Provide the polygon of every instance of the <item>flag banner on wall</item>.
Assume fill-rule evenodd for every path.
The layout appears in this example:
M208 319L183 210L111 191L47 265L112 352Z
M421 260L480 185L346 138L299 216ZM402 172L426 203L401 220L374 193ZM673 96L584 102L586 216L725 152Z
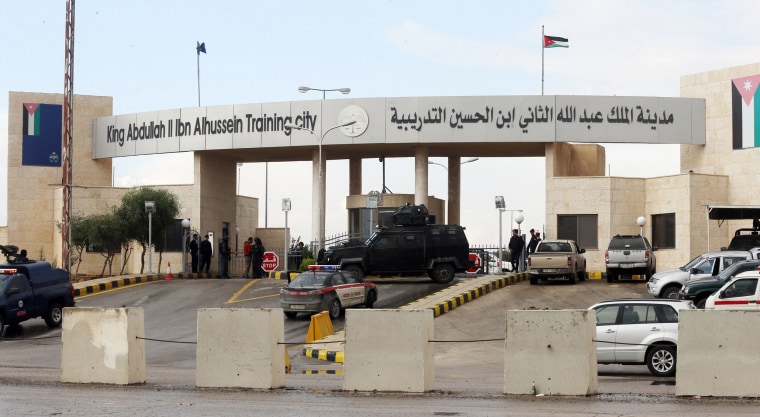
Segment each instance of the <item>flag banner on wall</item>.
M760 146L760 106L758 103L758 86L760 83L760 75L732 79L732 115L733 149L740 149Z
M62 134L62 105L31 103L23 103L23 110L22 158L22 165L61 167Z
M544 39L544 48L553 48L558 47L569 48L569 42L567 38L551 36L546 36L545 34Z

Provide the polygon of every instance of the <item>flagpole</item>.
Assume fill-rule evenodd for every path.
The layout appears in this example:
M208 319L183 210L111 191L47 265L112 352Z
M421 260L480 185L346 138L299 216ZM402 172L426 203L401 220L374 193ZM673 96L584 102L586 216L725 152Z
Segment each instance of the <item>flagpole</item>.
M542 63L541 84L541 95L544 95L544 48L545 50L544 44L545 40L544 39L544 25L542 25L541 47L542 55Z
M197 54L197 75L198 95L198 104L199 108L201 106L200 89L200 78L199 61L200 51L198 46L196 50Z

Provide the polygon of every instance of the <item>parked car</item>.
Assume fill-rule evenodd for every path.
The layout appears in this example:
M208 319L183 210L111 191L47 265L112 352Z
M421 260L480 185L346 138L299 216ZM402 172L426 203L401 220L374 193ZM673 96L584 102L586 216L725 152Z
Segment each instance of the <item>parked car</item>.
M367 282L348 271L341 271L338 266L330 265L309 265L309 269L299 274L286 286L280 290L280 304L286 317L295 318L299 312L312 314L328 310L331 319L337 319L345 308L361 306L371 309L378 297L378 291L375 284Z
M760 247L760 228L752 227L754 228L741 228L736 230L735 234L726 250L750 250L751 248Z
M757 310L760 310L760 293L758 290L758 282L760 279L760 271L750 271L739 274L732 280L727 282L717 291L707 298L705 305L705 309Z
M708 297L718 290L727 282L731 280L741 273L749 271L757 271L760 266L760 260L753 259L744 261L737 262L725 269L717 275L688 281L684 284L678 294L678 298L684 300L691 300L697 308L705 308L705 304Z
M656 258L654 254L656 248L652 247L646 237L639 235L614 235L610 241L606 252L605 253L606 277L608 282L612 282L617 279L633 279L634 276L644 276L648 281L656 271Z
M735 263L743 260L752 259L752 254L748 251L720 251L701 254L682 267L675 269L659 272L654 274L647 284L647 289L650 294L656 297L678 299L678 292L683 284L690 280L716 275L729 266Z
M646 364L651 374L658 377L671 376L676 373L678 332L678 313L682 310L695 308L692 302L680 300L646 299L617 299L598 303L590 307L596 313L596 330L597 364Z
M552 278L567 278L571 284L575 284L579 280L583 280L587 279L586 261L584 256L585 250L579 247L575 241L571 240L544 240L539 243L534 253L529 255L528 260L528 271L530 275L530 285L536 285L540 279L542 281Z

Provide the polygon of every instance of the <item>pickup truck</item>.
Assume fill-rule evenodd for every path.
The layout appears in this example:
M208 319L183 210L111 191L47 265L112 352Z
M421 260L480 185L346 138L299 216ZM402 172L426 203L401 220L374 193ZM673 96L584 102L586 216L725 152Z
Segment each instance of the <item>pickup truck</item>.
M575 241L571 240L544 240L539 243L535 252L528 257L528 268L530 284L535 286L539 280L544 281L551 278L567 278L571 284L575 284L579 280L585 280L587 277L586 262L584 255L585 249L579 248Z
M0 335L2 335L5 325L16 325L24 321L41 316L50 328L58 327L62 324L63 308L75 306L74 295L74 288L66 271L56 268L52 268L48 262L38 261L29 261L21 263L8 263L0 264Z
M616 235L612 237L605 253L606 277L608 282L625 279L632 279L637 276L644 277L648 281L656 271L656 260L654 252L657 248L652 247L646 237L639 235Z

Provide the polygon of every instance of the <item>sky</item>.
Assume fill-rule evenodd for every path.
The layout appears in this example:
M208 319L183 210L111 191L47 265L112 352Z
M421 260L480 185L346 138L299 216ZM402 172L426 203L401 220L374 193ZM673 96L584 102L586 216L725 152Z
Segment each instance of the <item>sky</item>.
M715 0L623 1L601 0L547 1L416 1L412 0L352 1L215 1L76 1L74 93L113 97L114 115L186 107L203 106L321 99L321 92L298 93L299 86L327 89L350 87L350 96L328 91L325 98L521 95L541 95L542 83L541 33L568 38L570 47L544 50L543 88L546 95L656 96L679 97L680 76L756 62L760 46L755 24L760 18L760 2L752 0ZM0 77L0 175L0 225L7 225L7 120L9 91L64 93L65 1L5 1L0 21L5 61ZM503 195L509 210L523 210L522 229L543 229L545 222L545 158L483 158L462 166L461 220L471 244L497 244L499 215L493 197ZM293 237L311 239L311 162L244 164L240 169L239 194L260 198L260 227L284 227L281 199L290 198L293 204L287 220ZM609 176L653 177L680 173L678 145L605 144ZM193 178L192 152L114 159L115 186L191 183ZM327 161L326 236L347 231L348 161ZM396 194L414 194L414 158L386 159L386 187ZM382 163L364 159L362 193L382 189ZM447 199L446 170L441 166L429 165L429 194ZM510 211L504 214L503 240L508 240ZM207 54L196 55L196 41L205 42ZM446 158L430 158L434 162L446 165Z

